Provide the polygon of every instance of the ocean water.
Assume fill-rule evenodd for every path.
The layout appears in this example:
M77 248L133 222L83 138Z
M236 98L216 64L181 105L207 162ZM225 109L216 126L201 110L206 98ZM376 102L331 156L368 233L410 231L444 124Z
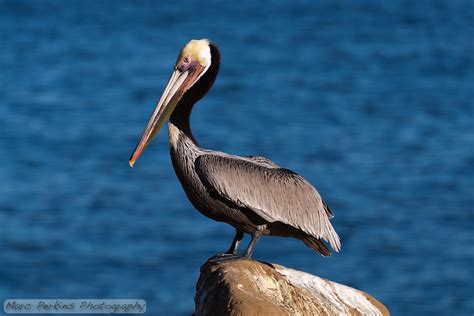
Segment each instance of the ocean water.
M226 250L233 236L233 228L200 215L187 200L173 171L169 157L166 130L160 133L132 170L126 163L163 89L181 46L192 38L209 38L221 48L222 69L212 91L195 107L191 127L203 147L243 155L262 155L305 176L320 192L336 215L333 222L342 239L342 252L324 259L295 239L263 238L253 257L301 270L367 291L387 305L393 315L471 315L474 311L474 5L472 1L340 1L238 1L167 1L0 1L0 204L0 301L9 298L144 298L150 315L190 315L194 309L193 298L200 265L215 253Z

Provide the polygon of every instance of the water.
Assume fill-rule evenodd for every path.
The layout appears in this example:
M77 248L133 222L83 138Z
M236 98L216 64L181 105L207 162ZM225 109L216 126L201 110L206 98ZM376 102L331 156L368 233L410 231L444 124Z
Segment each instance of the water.
M385 303L394 315L470 315L474 311L473 156L474 9L471 1L407 1L382 4L377 1L347 2L212 2L89 2L0 1L0 180L0 298L145 298L150 315L189 315L194 309L193 297L200 265L210 256L229 247L234 229L201 216L188 202L174 174L169 158L166 132L162 132L131 170L126 163L164 86L181 46L191 38L209 37L222 49L222 68L213 91L195 108L192 124L195 134L204 147L243 155L260 154L302 174L316 186L336 214L333 224L342 237L342 252L326 260L295 239L269 238L262 240L253 256L325 277L367 291Z

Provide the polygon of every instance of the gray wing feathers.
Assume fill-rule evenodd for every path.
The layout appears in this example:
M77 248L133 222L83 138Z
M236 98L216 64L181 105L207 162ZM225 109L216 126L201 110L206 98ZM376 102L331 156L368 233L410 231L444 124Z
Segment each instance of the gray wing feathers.
M340 251L340 239L328 219L333 215L316 190L304 178L289 170L280 168L269 160L262 161L260 157L254 162L247 158L243 159L209 154L205 154L196 159L196 170L203 184L209 189L216 192L224 198L242 207L250 209L269 222L281 222L297 228L314 237L323 239L329 243L334 250Z
M280 166L279 166L272 161L264 157L260 156L247 156L243 158L247 159L245 160L250 160L250 161L262 166L270 168L280 168Z

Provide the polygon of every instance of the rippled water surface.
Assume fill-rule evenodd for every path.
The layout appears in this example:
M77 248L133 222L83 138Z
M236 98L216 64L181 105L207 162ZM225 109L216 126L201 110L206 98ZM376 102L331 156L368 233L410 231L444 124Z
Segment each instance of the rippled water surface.
M234 229L201 216L188 202L173 171L169 158L166 132L162 132L131 170L126 162L164 86L181 46L191 38L209 37L222 49L222 68L214 89L195 109L192 122L194 133L204 147L243 155L260 154L303 175L316 186L336 214L333 222L343 241L342 253L324 259L296 240L270 237L261 241L253 257L306 271L365 290L384 302L394 315L471 315L474 311L474 200L473 106L474 94L474 9L472 1L335 2L331 1L225 2L0 1L0 275L0 298L142 298L148 301L149 315L188 315L194 310L193 296L200 265L210 256L229 247Z

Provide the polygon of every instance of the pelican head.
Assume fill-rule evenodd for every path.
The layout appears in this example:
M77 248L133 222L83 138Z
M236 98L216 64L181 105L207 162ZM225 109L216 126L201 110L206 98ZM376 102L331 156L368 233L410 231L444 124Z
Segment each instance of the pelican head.
M159 101L158 102L154 111L150 118L148 123L141 138L129 160L129 165L132 167L140 155L147 146L162 127L174 110L176 106L185 93L207 72L211 64L211 48L209 40L205 39L199 40L192 40L185 45L179 55L170 78Z

